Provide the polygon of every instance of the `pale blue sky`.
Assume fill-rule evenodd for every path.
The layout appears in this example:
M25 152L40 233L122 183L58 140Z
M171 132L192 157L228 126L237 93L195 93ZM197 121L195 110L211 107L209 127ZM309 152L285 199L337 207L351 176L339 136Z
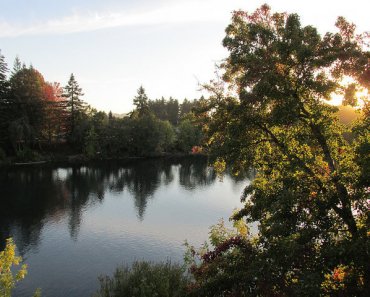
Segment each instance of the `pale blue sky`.
M179 99L200 97L198 82L206 82L213 77L215 63L227 55L221 44L225 28L230 21L231 11L240 8L251 11L266 2L276 11L298 12L303 24L314 24L323 33L328 30L333 31L336 17L342 15L357 24L360 31L370 30L368 14L370 7L369 1L361 0L344 1L318 0L305 1L289 0L273 0L267 1L249 0L148 0L115 1L111 0L0 0L0 48L11 69L16 54L27 64L32 63L44 76L47 81L57 81L65 86L70 74L74 73L85 93L84 99L93 106L101 110L122 113L132 110L132 99L141 84L145 87L150 98L155 98L172 96Z

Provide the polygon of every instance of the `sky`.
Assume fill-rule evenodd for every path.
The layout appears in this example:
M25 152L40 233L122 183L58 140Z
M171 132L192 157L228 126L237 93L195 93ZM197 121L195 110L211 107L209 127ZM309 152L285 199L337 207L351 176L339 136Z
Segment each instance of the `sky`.
M64 87L72 72L85 93L84 100L97 109L117 113L126 113L133 109L132 100L139 86L143 85L150 99L174 97L181 101L185 98L192 99L201 97L200 84L207 82L214 77L215 64L227 56L227 52L222 46L225 30L231 19L231 11L239 9L253 11L264 3L268 3L274 11L285 11L299 14L303 25L315 25L321 34L335 30L334 24L338 15L356 24L359 32L370 30L368 13L370 9L370 1L360 0L343 1L321 0L300 1L294 0L147 0L0 0L0 49L11 69L16 55L27 65L31 64L42 73L46 80L52 82L60 82Z

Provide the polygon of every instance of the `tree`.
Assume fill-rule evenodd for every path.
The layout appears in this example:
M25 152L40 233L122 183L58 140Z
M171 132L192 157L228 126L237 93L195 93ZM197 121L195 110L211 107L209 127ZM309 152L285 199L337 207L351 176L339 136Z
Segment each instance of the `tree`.
M17 139L18 143L23 143L25 146L33 143L39 143L41 136L41 132L45 117L45 87L46 83L41 73L32 67L24 67L10 77L10 89L8 103L8 117L9 127L11 126L16 129L10 129L10 132L20 131L21 130L15 127L19 124L25 128L27 125L28 134L27 132L28 137L24 137L20 134L12 135L13 139ZM14 148L16 145L14 142L13 144Z
M16 56L15 61L14 59L13 69L11 75L13 76L23 68L25 68L25 65L21 63L19 56Z
M148 114L137 118L131 119L130 126L130 138L132 142L130 143L131 154L137 156L147 156L155 154L162 153L167 150L173 145L175 138L175 133L171 124L167 121L162 121L158 119L152 114Z
M170 123L175 126L178 124L179 116L179 104L178 100L171 97L170 97L167 103L167 109L168 119Z
M67 118L66 101L63 97L63 89L60 84L55 82L53 83L46 82L44 87L45 99L45 117L44 130L45 138L47 138L50 146L53 140L63 138L67 132Z
M167 105L167 100L163 97L160 98L162 99L150 100L148 102L150 112L154 114L158 119L163 120L168 120Z
M175 130L174 129L172 125L169 121L159 121L160 139L160 147L163 152L167 152L172 149L175 142L176 136Z
M8 137L8 132L7 130L9 122L8 121L8 107L9 83L7 79L7 75L8 69L4 56L2 55L0 50L0 145L4 147L7 141Z
M1 53L1 49L0 51L0 96L1 100L5 96L7 88L7 76L8 68L4 57Z
M202 140L202 133L201 128L196 125L186 118L185 120L181 121L178 127L177 138L177 140L178 148L182 151L187 153L191 151L191 150L194 146L198 146L201 144Z
M73 74L74 73L72 73L68 82L64 89L63 97L65 97L68 102L67 103L67 107L69 111L70 115L70 134L73 134L74 130L75 130L76 122L79 116L84 112L85 108L86 108L85 103L80 97L84 95L81 88L80 87Z
M358 154L370 143L370 135L365 116L358 127L358 136L351 145L342 136L344 130L335 115L336 108L329 106L325 101L334 93L344 94L345 103L356 104L356 96L360 90L369 90L370 55L363 35L355 35L355 26L341 18L337 20L338 33L328 33L321 37L313 26L302 27L296 14L272 13L269 6L263 5L252 14L242 11L234 12L223 43L229 52L229 57L221 64L222 80L213 82L206 87L212 94L202 109L210 152L217 156L216 168L225 168L226 164L232 165L235 173L250 166L256 169L258 173L255 179L245 190L243 195L244 207L232 217L236 220L243 219L248 223L258 222L258 235L254 238L230 237L201 257L201 265L191 267L196 280L194 291L196 296L208 296L205 292L212 290L214 296L234 295L263 296L309 296L328 295L333 296L368 295L370 280L368 241L369 220L368 199L369 180L363 180L364 156Z
M149 113L149 109L148 98L143 87L141 85L137 91L137 96L134 97L133 102L133 103L136 107L136 111L139 117L146 115Z
M200 102L204 100L204 97L202 96L201 95L200 99L195 99L191 101L185 98L184 101L180 104L179 111L179 119L181 120L185 118L187 114L191 113L196 107L199 101L201 101Z
M172 125L176 126L178 124L179 112L179 105L178 100L171 97L167 100L163 97L161 99L151 100L148 101L149 110L159 119L165 121L169 121Z

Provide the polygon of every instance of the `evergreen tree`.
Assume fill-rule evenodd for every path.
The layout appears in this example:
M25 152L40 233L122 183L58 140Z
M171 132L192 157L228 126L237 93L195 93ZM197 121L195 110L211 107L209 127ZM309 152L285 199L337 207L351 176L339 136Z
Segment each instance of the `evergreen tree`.
M7 127L8 123L7 118L8 113L7 106L7 97L9 89L9 84L7 80L7 76L8 68L4 57L1 53L1 50L0 52L0 142L4 142L6 138Z
M146 93L145 94L145 89L141 85L137 91L137 96L135 96L133 100L133 104L136 106L136 110L138 114L139 118L140 117L149 113L149 108L148 97Z
M15 61L14 59L13 69L11 75L13 76L23 68L25 68L25 67L24 63L23 66L20 60L18 55L17 57L16 55Z
M179 104L178 100L171 97L170 97L166 107L168 116L168 119L172 125L176 126L178 124L179 116Z
M176 126L178 124L179 116L179 105L178 100L171 97L167 100L163 97L161 99L151 100L148 101L148 104L150 112L154 114L158 119L165 121L169 121L172 125Z
M8 69L4 56L1 53L1 49L0 52L0 100L4 98L6 93L7 93L8 87L7 75Z
M201 95L200 99L195 99L191 101L186 98L184 100L180 105L179 108L179 119L181 120L195 108L199 102L200 101L204 100L204 97L202 96Z
M158 119L163 120L168 120L167 106L167 102L164 97L161 97L161 99L151 100L148 101L150 112L154 114Z
M6 64L4 56L1 53L1 49L0 52L0 83L1 83L6 80L6 74L8 70L7 64Z
M84 95L81 88L80 87L73 74L74 73L72 73L68 82L64 89L63 97L65 97L67 101L67 108L70 114L70 131L71 135L73 133L75 129L76 121L79 115L85 110L86 106L85 102L80 98L80 97Z

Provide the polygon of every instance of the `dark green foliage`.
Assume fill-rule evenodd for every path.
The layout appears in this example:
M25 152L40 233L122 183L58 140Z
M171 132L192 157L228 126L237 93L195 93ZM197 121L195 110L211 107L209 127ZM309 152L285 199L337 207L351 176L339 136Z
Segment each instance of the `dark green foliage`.
M22 64L18 56L17 55L14 61L13 68L11 75L13 76L23 68L24 68L24 63L22 67Z
M137 95L134 97L133 102L134 106L135 104L136 109L132 115L134 118L137 113L138 118L139 117L144 116L148 114L149 114L149 108L148 97L146 93L145 94L145 89L141 85L137 91Z
M109 121L107 126L104 126L99 137L99 143L102 151L102 155L108 158L121 157L125 157L129 156L130 150L130 143L131 119L129 118L117 119L119 118L113 118Z
M185 98L183 102L180 104L179 111L179 119L182 120L196 108L199 102L200 101L204 100L204 97L202 95L200 99L196 99L192 101L189 100Z
M180 122L180 123L177 130L177 145L180 150L184 152L190 152L193 147L201 145L202 139L203 139L203 135L200 127L199 127L194 124L189 120L184 120Z
M165 151L173 145L175 138L175 134L172 126L167 122L161 121L157 119L153 114L149 114L136 119L132 119L130 132L131 146L131 151L133 155L143 156L147 156L152 154L159 153Z
M94 126L91 126L87 132L84 141L84 145L85 145L84 149L84 153L85 153L87 157L92 158L96 156L99 151L99 148L98 135L95 131L95 130Z
M10 77L10 92L7 109L9 128L11 135L11 139L16 140L13 144L14 149L17 150L17 145L30 145L40 140L42 127L45 116L45 97L44 88L45 82L43 76L38 71L31 67L28 68L24 67Z
M167 104L168 115L168 119L164 119L167 120L173 125L177 125L178 124L179 116L179 104L177 99L173 99L171 96Z
M177 297L184 296L186 287L188 283L188 278L184 274L183 269L178 265L171 264L170 262L156 264L148 262L134 262L131 268L125 267L118 268L112 277L104 276L100 277L100 289L94 296L99 297L152 297L156 296L161 297Z
M179 105L178 100L171 97L167 100L162 97L161 99L153 100L149 100L148 103L150 112L151 112L159 119L165 121L169 121L172 125L176 126L178 124L179 116Z
M84 95L81 88L80 88L78 83L72 73L68 82L64 89L63 97L65 97L67 101L67 109L68 107L70 121L69 122L70 130L70 134L73 134L75 131L75 127L77 123L81 118L86 108L86 104L80 97Z
M5 97L7 94L8 89L7 76L8 68L4 57L1 53L1 49L0 52L0 99L5 99Z

